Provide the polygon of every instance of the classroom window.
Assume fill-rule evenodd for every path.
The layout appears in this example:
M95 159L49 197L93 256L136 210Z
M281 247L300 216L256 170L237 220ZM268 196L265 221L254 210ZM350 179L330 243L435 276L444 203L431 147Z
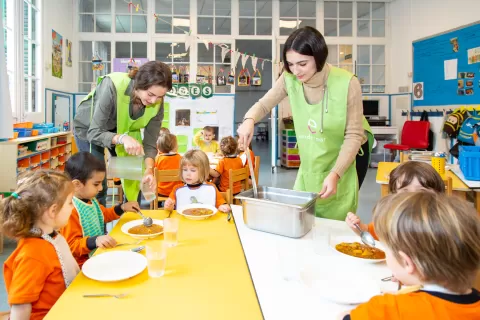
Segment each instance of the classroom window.
M385 37L385 3L381 2L357 2L357 37Z
M239 0L239 35L272 35L272 1L246 0Z
M112 18L111 14L112 10L112 1L100 0L80 0L79 3L79 32L88 32L107 33L111 32L112 22ZM124 3L126 7L129 4Z
M223 63L222 60L221 54L222 48L218 45L210 45L208 50L203 42L197 45L198 55L197 77L202 75L206 82L213 84L214 89L214 93L231 93L231 85L225 85L217 86L216 79L217 81L217 76L221 76L222 74L227 78L231 70L231 56L228 52ZM232 45L223 43L220 45L230 49ZM191 79L191 82L196 82L195 79Z
M328 55L327 62L334 66L341 68L353 73L353 56L352 51L353 45L328 45L328 49L329 53Z
M353 33L353 2L329 1L324 1L324 36L341 37L352 37Z
M281 0L280 3L280 19L279 23L280 31L280 35L289 35L294 29L301 28L306 26L310 26L316 28L316 0L289 0L285 1Z
M231 35L231 0L197 0L197 24L198 34Z
M385 45L357 45L357 69L356 73L362 87L362 93L385 93Z
M24 91L24 108L25 112L36 112L40 111L38 100L40 84L40 79L37 70L37 64L39 52L39 47L37 27L38 27L37 22L39 19L39 9L35 6L35 1L29 0L23 0L23 57Z
M79 64L79 92L91 92L92 84L96 83L97 78L112 72L111 65L111 42L93 41L80 41L79 44L80 49ZM92 70L92 59L93 55L96 55L103 60L104 69L100 71L96 71Z
M115 31L118 33L147 33L147 22L148 0L140 0L135 2L135 5L139 5L138 12L136 7L131 6L123 0L116 0L115 15ZM104 1L107 3L110 1Z
M157 42L155 45L155 60L163 62L169 65L177 65L182 68L190 64L190 50L186 51L185 48L185 43L181 42Z
M190 31L190 25L191 21L190 16L190 0L155 0L155 11L157 16L155 24L155 33L174 34L183 34Z
M3 25L4 47L5 54L10 96L11 104L12 111L16 114L16 104L15 83L14 78L16 74L15 71L15 60L14 49L15 45L14 40L14 0L2 0L2 11Z

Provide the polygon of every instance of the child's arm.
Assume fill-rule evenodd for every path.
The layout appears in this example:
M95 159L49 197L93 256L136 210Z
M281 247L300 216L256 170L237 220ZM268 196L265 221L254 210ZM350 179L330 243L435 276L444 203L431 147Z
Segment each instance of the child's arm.
M9 319L16 320L29 320L31 315L32 307L33 306L29 303L25 303L27 304L16 304L12 305Z
M70 217L68 222L66 226L61 229L60 232L63 235L67 242L73 255L76 259L82 256L89 254L91 250L96 249L96 237L84 237L83 232L78 213L75 209Z
M203 142L201 139L201 138L203 135L203 130L202 130L198 132L194 135L193 142L199 147L201 147L201 143Z
M173 210L175 206L176 200L176 191L180 185L180 184L176 186L175 186L171 193L170 192L169 198L165 201L164 208L167 210Z
M224 159L220 159L215 169L210 169L210 175L215 178L219 177L223 172L224 170Z
M220 175L220 173L214 169L210 168L210 176L214 177L215 178L219 177Z
M215 185L216 195L216 207L217 207L219 211L226 213L230 212L231 211L231 207L227 204L221 193L219 191L217 187Z

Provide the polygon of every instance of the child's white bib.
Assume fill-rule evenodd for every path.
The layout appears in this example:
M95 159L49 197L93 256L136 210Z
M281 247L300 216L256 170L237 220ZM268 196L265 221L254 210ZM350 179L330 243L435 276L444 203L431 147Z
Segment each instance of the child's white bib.
M216 203L216 193L215 186L204 183L196 189L191 189L186 185L176 190L176 206L177 210L178 210L187 205L198 203L208 205L215 207Z

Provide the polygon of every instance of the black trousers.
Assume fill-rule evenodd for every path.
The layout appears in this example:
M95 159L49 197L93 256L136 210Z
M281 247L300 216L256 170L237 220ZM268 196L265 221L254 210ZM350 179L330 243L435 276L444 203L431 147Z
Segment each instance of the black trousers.
M362 185L366 175L368 169L369 163L370 152L369 149L368 141L361 146L361 150L363 150L363 155L357 154L356 159L356 168L359 186L359 190L360 189Z

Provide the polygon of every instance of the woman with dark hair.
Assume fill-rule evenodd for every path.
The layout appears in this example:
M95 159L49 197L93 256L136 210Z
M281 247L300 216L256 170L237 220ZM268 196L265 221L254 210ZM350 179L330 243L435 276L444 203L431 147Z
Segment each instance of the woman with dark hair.
M357 78L348 71L326 64L328 49L322 34L312 27L304 27L293 32L286 41L283 52L284 67L286 71L279 78L271 90L250 109L245 116L242 125L238 128L238 133L244 145L248 145L253 136L255 122L259 121L287 96L290 102L301 162L294 188L298 190L319 193L321 197L316 204L316 216L344 220L348 212L355 212L358 204L358 190L368 168L368 160L373 140L368 124L363 116L363 109L361 87ZM358 153L357 163L362 166L356 169L355 160Z
M154 160L157 153L156 144L164 114L163 97L172 87L172 76L170 68L162 62L150 61L141 66L138 70L133 70L128 73L112 73L99 78L97 86L80 104L73 122L74 128L74 135L77 146L80 151L88 151L100 159L104 160L104 148L107 148L112 156L139 156L144 155L146 169L142 183L148 183L153 188L155 184L153 174ZM140 181L124 180L122 184L128 201L136 201L140 190ZM100 203L105 205L106 199L106 178L103 182L103 189L97 197ZM139 129L144 129L143 140Z

